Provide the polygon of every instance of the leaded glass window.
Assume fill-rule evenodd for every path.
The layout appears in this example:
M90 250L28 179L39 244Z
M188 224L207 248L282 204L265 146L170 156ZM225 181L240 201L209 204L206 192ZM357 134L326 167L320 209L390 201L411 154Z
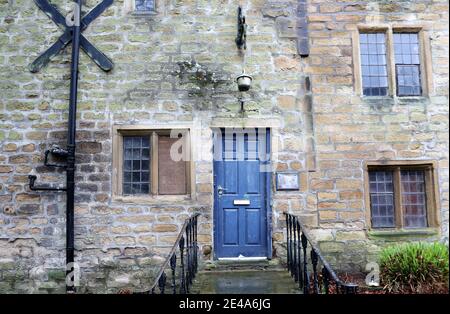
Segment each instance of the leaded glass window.
M123 140L124 144L123 167L123 192L125 195L148 194L150 190L150 142L148 136L124 136Z
M136 11L154 11L155 9L155 0L135 0L135 7Z
M394 196L393 171L371 171L369 175L370 185L371 216L372 222L372 226L377 228L386 227L395 227L394 200Z
M421 87L420 68L419 37L417 33L394 33L394 40L395 62L396 71L397 91L398 96L420 96L422 93Z
M432 165L417 165L403 165L397 166L393 165L385 166L380 165L374 166L370 166L368 173L368 179L371 224L372 228L402 228L406 229L423 228L437 226L438 222L436 215L436 202Z
M401 170L402 194L402 201L404 220L404 226L407 228L427 227L426 202L425 179L424 171L420 170Z
M385 33L360 33L360 40L361 62L363 94L366 96L386 96L388 93L388 76L387 69L386 46L386 37Z

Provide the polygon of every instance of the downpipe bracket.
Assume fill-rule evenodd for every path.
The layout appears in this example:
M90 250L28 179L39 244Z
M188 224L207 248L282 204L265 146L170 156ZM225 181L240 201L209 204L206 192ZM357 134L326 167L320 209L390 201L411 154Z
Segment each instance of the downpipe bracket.
M48 161L49 160L49 156L50 154L60 158L64 158L67 159L69 155L69 151L61 148L58 146L54 145L51 149L45 151L45 154L44 165L48 167L65 168L63 169L67 168L67 164L53 164Z
M58 188L42 186L35 186L35 182L37 178L38 177L34 175L30 175L28 176L29 182L29 186L30 190L35 191L67 191L67 189L65 188Z
M49 155L51 154L57 157L62 158L68 159L69 155L69 151L61 148L59 146L53 145L51 149L45 151L44 165L47 167L51 167L67 169L68 168L67 164L54 164L49 162ZM62 187L62 188L51 187L47 186L36 186L35 183L37 179L37 175L28 175L29 183L29 187L31 191L53 191L57 192L62 191L67 191L67 188Z

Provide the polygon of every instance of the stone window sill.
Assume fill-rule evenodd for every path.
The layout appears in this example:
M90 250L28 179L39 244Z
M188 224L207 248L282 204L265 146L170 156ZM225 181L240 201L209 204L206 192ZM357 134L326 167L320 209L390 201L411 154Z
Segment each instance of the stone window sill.
M147 196L121 196L115 195L117 196L113 196L113 202L132 204L151 205L191 205L194 200L190 195L169 195Z
M421 102L428 101L430 97L426 96L395 96L389 95L387 96L361 96L362 100L368 103L377 103L385 101L395 102L399 104L405 104L413 102Z
M133 16L140 17L153 16L157 15L157 12L155 11L134 11L130 14Z
M366 101L374 101L387 100L391 100L394 98L391 96L366 96L362 95L361 98Z
M415 103L419 103L428 101L430 99L426 96L396 96L394 97L398 104L408 104L413 102Z
M375 239L379 239L390 240L394 241L398 239L411 238L425 238L439 235L439 228L422 228L420 229L373 229L368 231L369 238Z

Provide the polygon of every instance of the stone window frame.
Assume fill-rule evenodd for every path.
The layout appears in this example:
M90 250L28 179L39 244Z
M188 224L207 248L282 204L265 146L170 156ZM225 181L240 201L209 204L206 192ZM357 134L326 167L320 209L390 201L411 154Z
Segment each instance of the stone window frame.
M354 72L355 91L358 96L366 98L389 97L404 99L413 98L420 98L427 97L433 92L432 71L432 65L430 39L428 28L424 25L387 24L358 24L352 33ZM363 32L383 32L386 36L386 51L388 78L388 96L365 96L363 93L361 64L360 45L359 35ZM398 96L397 92L397 88L395 64L394 39L393 35L398 32L409 33L418 33L419 37L420 67L420 76L422 91L422 95L418 96Z
M171 204L175 203L188 204L192 203L196 195L195 172L195 162L193 161L194 151L194 146L192 142L192 126L184 124L182 125L113 125L113 132L112 155L112 197L113 201L137 204ZM158 154L157 149L151 149L154 147L158 137L150 134L157 133L167 135L172 130L186 131L188 133L186 145L190 148L188 164L186 170L187 193L182 195L158 195L157 185L152 184L148 195L122 195L123 181L123 136L146 135L151 136L151 141L150 160L151 158L150 172L151 182L158 182L158 166L156 154Z
M124 0L124 8L125 12L135 16L150 16L158 14L159 2L158 0L155 0L154 10L148 11L137 11L136 8L135 0Z
M438 172L438 163L433 160L401 160L397 161L364 161L364 181L366 224L369 230L377 231L381 233L400 232L407 234L413 234L428 233L433 234L440 227L440 212ZM424 228L404 228L403 225L401 202L400 177L400 169L420 169L425 171L425 185L427 201L427 216L428 226ZM389 169L394 171L394 189L395 219L395 228L373 228L371 222L371 210L369 178L369 170L384 170Z

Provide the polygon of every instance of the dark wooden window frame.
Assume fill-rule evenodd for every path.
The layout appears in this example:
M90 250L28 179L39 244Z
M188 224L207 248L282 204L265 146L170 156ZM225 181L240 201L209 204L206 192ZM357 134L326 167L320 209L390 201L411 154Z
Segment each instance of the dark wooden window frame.
M402 198L401 175L401 170L423 170L425 174L425 189L426 199L427 221L428 225L426 227L417 229L435 228L439 226L439 200L437 176L436 171L437 169L435 161L428 162L420 161L399 161L395 162L367 162L365 168L365 187L366 217L366 221L370 229L379 230L405 230L412 231L417 228L405 228L403 217ZM375 170L393 171L394 195L394 204L395 226L392 228L379 228L373 227L371 222L372 218L370 197L369 172Z
M191 181L192 163L190 160L185 161L186 165L185 181L186 183L186 194L160 194L158 185L159 183L159 179L158 140L158 136L170 136L171 129L120 129L115 131L115 136L118 136L114 141L115 147L113 150L113 163L114 173L113 194L120 197L122 196L129 199L147 197L164 197L168 198L187 197L191 197L192 193L192 185ZM125 136L148 136L150 140L150 185L149 194L133 194L123 195L123 153L124 149L123 138ZM183 128L173 128L175 129L187 133L186 139L188 148L191 144L190 139L190 130Z

